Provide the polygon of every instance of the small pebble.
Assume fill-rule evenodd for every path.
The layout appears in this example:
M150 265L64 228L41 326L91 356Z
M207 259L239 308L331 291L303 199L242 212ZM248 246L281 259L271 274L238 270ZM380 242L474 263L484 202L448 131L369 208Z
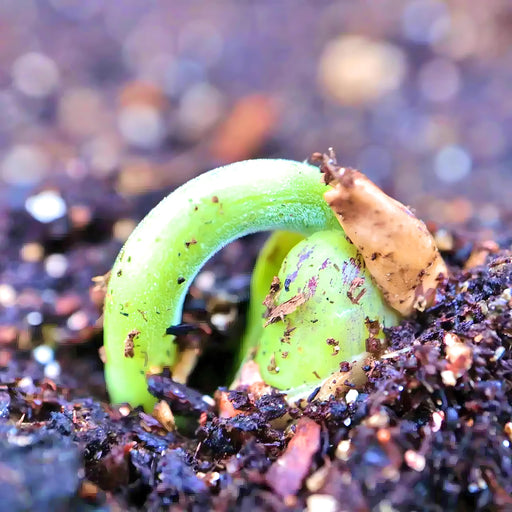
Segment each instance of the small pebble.
M37 326L41 324L43 320L43 317L41 313L37 311L34 311L27 314L26 319L29 325L33 326Z
M215 276L214 272L210 271L201 271L197 276L194 281L194 286L204 293L212 290L215 283Z
M18 387L22 390L26 392L29 392L34 389L34 383L31 377L26 376L21 379L18 383Z
M113 235L115 239L122 242L126 241L126 240L135 228L136 227L136 223L133 219L127 218L116 221L113 227Z
M119 411L122 416L127 416L130 414L131 410L131 409L129 406L125 405L119 407Z
M438 58L430 61L423 65L420 69L418 77L420 90L424 97L430 101L435 102L443 102L453 100L458 93L461 86L461 79L458 67L452 62L448 60Z
M495 362L501 359L506 352L506 351L505 347L501 346L496 349L493 356L492 356L490 360L491 362Z
M165 135L166 129L162 118L159 111L151 105L132 104L123 108L119 114L118 119L118 125L120 132L127 142L133 146L143 149L155 149L160 145Z
M437 246L439 250L444 251L449 251L453 250L454 244L454 239L452 234L448 230L444 229L439 229L434 235L435 241Z
M44 369L44 373L45 377L52 379L54 379L60 376L61 370L60 364L56 361L52 361L45 365Z
M87 315L84 311L80 310L71 315L68 319L67 324L68 328L73 331L79 331L85 328L89 324L89 320Z
M99 177L106 176L112 173L120 163L120 148L121 144L119 139L113 135L100 135L84 144L83 149L85 157L91 167L91 172Z
M25 203L26 210L37 220L42 223L50 223L64 216L67 211L66 203L59 193L53 190L47 190L28 198Z
M128 196L133 195L137 195L158 188L158 183L157 168L150 162L144 159L138 159L129 162L122 168L117 180L116 189L119 194Z
M39 363L43 365L47 365L54 360L54 352L52 348L47 345L40 345L32 350L33 356L35 360Z
M472 159L470 155L462 146L450 145L443 148L436 154L434 165L435 173L439 179L446 183L455 183L460 181L467 177L470 173L472 168Z
M333 496L325 494L311 494L307 499L307 512L336 512L339 508L337 500Z
M59 83L59 70L54 60L40 53L30 52L21 56L13 63L12 70L13 81L16 88L20 91L28 96L39 98L47 96L53 92L57 87Z
M215 125L214 124L219 121L225 109L225 101L221 92L210 84L206 83L201 83L191 87L183 96L181 100L178 112L178 119L182 135L189 139L194 140L199 138Z
M407 450L404 455L405 462L409 467L415 471L420 472L425 469L426 461L425 457L419 453L412 450Z
M58 106L58 124L66 133L74 137L88 137L97 134L99 130L103 125L106 108L99 92L91 88L81 87L67 89L60 99Z
M31 185L39 181L47 173L48 164L47 157L37 146L21 144L12 147L6 154L2 162L0 170L2 179L6 182L13 185Z
M345 397L345 400L347 404L351 404L355 402L357 399L359 395L358 391L354 389L350 389L347 393Z
M7 284L0 284L0 305L6 308L9 307L14 306L16 302L16 291L11 285Z
M329 41L323 51L320 61L318 72L319 82L326 95L338 103L345 105L358 105L370 103L387 93L399 88L405 76L407 65L404 51L399 47L384 41L373 40L362 36L346 35Z
M351 443L352 442L348 439L349 440L341 440L337 447L335 454L337 458L345 461L348 460Z
M204 82L205 78L205 70L203 66L196 61L189 59L177 59L169 63L169 64L166 68L164 78L164 88L167 94L172 97L178 98L194 84Z
M431 423L433 432L438 432L440 429L444 420L445 416L444 412L442 411L436 411L432 413Z
M35 242L28 242L30 243L23 244L20 250L20 256L23 261L33 263L38 262L42 260L44 256L44 250L43 246L39 243Z
M68 268L68 259L62 254L51 254L46 258L45 263L45 270L47 274L51 277L55 278L59 278L64 276Z

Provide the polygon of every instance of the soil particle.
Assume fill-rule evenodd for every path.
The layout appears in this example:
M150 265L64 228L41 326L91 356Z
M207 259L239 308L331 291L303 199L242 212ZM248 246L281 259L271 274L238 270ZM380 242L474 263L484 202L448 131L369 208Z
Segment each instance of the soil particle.
M312 469L312 458L319 448L320 442L320 427L316 422L306 417L302 417L297 424L295 433L284 452L272 465L266 474L266 482L278 495L284 498L295 495L302 486L302 482L305 477Z
M207 493L208 488L206 484L196 476L197 468L194 467L192 458L181 448L171 450L167 450L159 460L157 464L156 471L158 477L153 494L157 494L158 498L157 502L159 507L171 504L178 501L180 494L194 495L194 499L200 502L205 500L200 499ZM150 495L150 503L154 497Z
M2 498L2 510L16 511L27 510L41 511L46 510L69 510L78 505L75 495L79 486L78 470L80 466L80 456L78 446L60 435L42 430L31 432L16 432L14 428L4 428L0 432L1 465L0 480L0 491Z
M167 401L173 411L188 414L198 415L203 412L207 412L212 410L212 403L207 400L205 396L197 391L175 381L171 378L164 375L153 375L147 378L149 392L158 398Z

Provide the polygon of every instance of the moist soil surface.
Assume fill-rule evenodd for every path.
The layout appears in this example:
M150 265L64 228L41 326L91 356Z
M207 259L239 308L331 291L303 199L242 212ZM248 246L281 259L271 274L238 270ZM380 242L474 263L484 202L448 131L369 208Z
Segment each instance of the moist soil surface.
M314 393L300 406L288 404L278 391L263 396L248 387L224 393L233 406L229 418L208 398L229 374L231 347L239 335L248 293L248 276L261 240L258 236L235 242L213 260L189 293L184 320L204 326L188 334L190 343L209 344L189 387L173 382L168 372L148 379L149 389L160 401L161 415L152 416L139 409L108 405L98 350L101 345L101 279L91 286L88 276L106 269L121 245L106 235L130 208L146 212L155 200L150 195L129 206L112 194L108 210L92 202L87 187L77 187L74 193L90 206L92 215L86 231L63 221L44 226L17 212L7 212L3 218L3 295L10 290L24 290L25 300L3 308L0 355L0 470L1 510L224 510L421 511L512 510L512 257L510 236L505 233L498 241L482 243L462 229L451 232L432 227L438 237L451 240L443 253L452 274L440 283L435 305L387 331L388 347L382 357L366 365L367 386L349 391L346 397L319 402ZM41 262L16 259L27 238L51 252L57 243L65 261L64 270L49 277ZM231 320L213 322L213 313L227 316ZM176 429L169 419L168 408L176 414ZM41 353L43 345L52 349Z

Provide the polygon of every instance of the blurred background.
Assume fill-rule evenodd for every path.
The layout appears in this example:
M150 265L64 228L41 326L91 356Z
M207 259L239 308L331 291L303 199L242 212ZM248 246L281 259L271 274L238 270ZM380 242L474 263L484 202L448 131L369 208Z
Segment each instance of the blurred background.
M479 2L429 0L337 1L238 1L198 2L123 0L122 4L97 0L1 0L0 5L0 157L3 202L18 205L25 193L53 175L63 174L78 179L85 174L116 180L116 191L127 196L174 185L212 166L257 155L300 159L333 145L342 164L360 168L404 201L422 209L428 217L441 221L450 216L443 201L458 196L486 204L481 218L491 224L502 204L507 204L512 183L510 133L512 118L512 5L506 0Z
M198 173L228 162L252 157L281 157L302 160L314 152L334 147L341 165L360 168L389 193L412 207L425 219L438 226L475 225L490 238L510 216L512 149L509 140L512 122L512 3L506 0L480 2L428 0L334 1L310 0L185 2L149 0L0 0L0 342L31 346L34 339L50 344L63 339L86 340L95 329L101 293L89 290L91 276L106 273L123 241L150 207L176 186ZM224 259L238 261L240 252L235 244ZM0 366L9 357L0 352Z

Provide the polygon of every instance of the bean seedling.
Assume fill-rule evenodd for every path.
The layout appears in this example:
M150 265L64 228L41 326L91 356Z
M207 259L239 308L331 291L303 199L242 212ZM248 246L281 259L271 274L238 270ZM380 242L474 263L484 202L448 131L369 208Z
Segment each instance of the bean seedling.
M172 334L172 327L180 323L185 295L195 276L209 258L232 240L253 232L283 230L300 234L292 241L291 235L276 234L284 244L273 243L282 250L273 265L256 267L248 332L242 345L244 354L256 350L255 359L265 382L283 390L316 385L331 374L342 361L352 361L362 357L369 334L368 322L377 322L378 336L382 336L381 327L395 325L399 317L383 300L380 291L373 282L357 249L346 237L338 219L324 198L324 193L331 188L321 180L318 168L309 164L283 160L251 160L228 165L201 175L176 190L155 207L137 227L122 248L112 270L105 301L104 338L106 359L105 370L108 390L113 403L125 402L151 409L156 399L147 392L146 375L176 365L180 355ZM262 285L261 280L277 271L278 277L272 284L270 295L265 300L271 282ZM284 247L289 251L283 261Z

